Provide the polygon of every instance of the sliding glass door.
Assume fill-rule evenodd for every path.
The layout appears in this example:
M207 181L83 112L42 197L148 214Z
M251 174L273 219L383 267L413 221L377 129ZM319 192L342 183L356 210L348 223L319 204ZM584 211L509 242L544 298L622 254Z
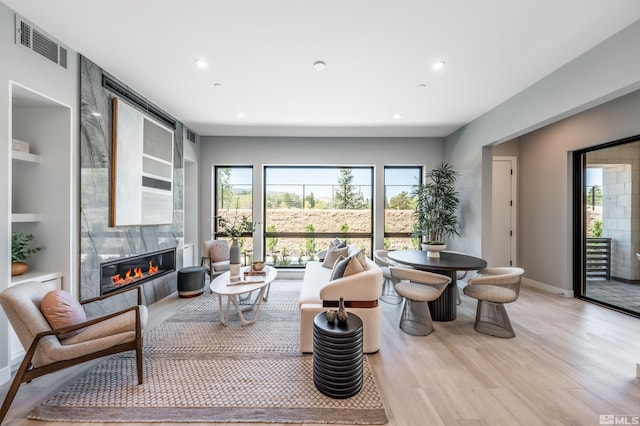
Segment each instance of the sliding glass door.
M575 290L578 297L586 299L640 316L640 135L583 150L574 154L575 175L574 180L575 230L574 276L576 281Z

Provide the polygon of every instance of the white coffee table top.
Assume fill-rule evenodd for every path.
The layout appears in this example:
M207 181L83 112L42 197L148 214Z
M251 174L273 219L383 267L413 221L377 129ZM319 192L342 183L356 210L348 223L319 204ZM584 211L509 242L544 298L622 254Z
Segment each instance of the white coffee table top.
M266 276L251 276L245 277L244 272L250 269L250 266L246 266L241 269L241 274L233 278L239 279L242 283L232 282L232 278L229 271L220 275L213 280L210 285L211 292L221 295L236 295L254 291L266 286L272 282L277 277L277 270L270 266L265 266Z

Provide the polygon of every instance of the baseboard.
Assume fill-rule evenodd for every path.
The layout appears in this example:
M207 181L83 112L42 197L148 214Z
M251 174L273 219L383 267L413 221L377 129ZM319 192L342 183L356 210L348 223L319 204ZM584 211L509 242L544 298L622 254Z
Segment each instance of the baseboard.
M7 366L0 369L0 385L1 385L11 380L11 366Z
M278 279L284 279L301 280L303 277L304 273L304 269L297 270L295 269L278 269L277 278Z
M564 297L570 298L574 298L574 291L561 288L544 283L530 279L526 278L522 278L522 284L525 286L531 287L548 293Z

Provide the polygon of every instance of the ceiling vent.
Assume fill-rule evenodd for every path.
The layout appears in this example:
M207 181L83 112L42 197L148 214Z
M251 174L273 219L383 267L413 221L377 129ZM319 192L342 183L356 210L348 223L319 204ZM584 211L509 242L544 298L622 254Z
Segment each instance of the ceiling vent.
M15 40L16 44L20 45L39 54L62 67L67 70L67 49L54 40L39 29L35 27L29 22L17 14L15 16Z

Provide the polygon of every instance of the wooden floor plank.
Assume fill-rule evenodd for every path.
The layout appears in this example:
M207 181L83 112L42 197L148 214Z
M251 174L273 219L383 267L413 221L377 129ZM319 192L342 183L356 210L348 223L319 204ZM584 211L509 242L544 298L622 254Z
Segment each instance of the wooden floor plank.
M640 361L640 319L574 299L564 298L524 287L518 301L506 306L517 336L512 339L501 339L483 335L473 330L476 302L463 294L456 321L435 323L435 331L431 336L417 337L403 333L398 326L402 305L383 304L382 349L377 353L368 356L390 419L389 425L539 425L598 425L600 414L640 416L640 386L636 377L636 363ZM44 426L48 423L25 420L26 413L50 395L91 368L91 363L43 378L22 387L4 424L26 426ZM189 301L173 295L151 307L150 326L161 322ZM284 280L274 282L272 286L298 286L300 281ZM4 396L8 387L7 383L0 388L0 395Z

